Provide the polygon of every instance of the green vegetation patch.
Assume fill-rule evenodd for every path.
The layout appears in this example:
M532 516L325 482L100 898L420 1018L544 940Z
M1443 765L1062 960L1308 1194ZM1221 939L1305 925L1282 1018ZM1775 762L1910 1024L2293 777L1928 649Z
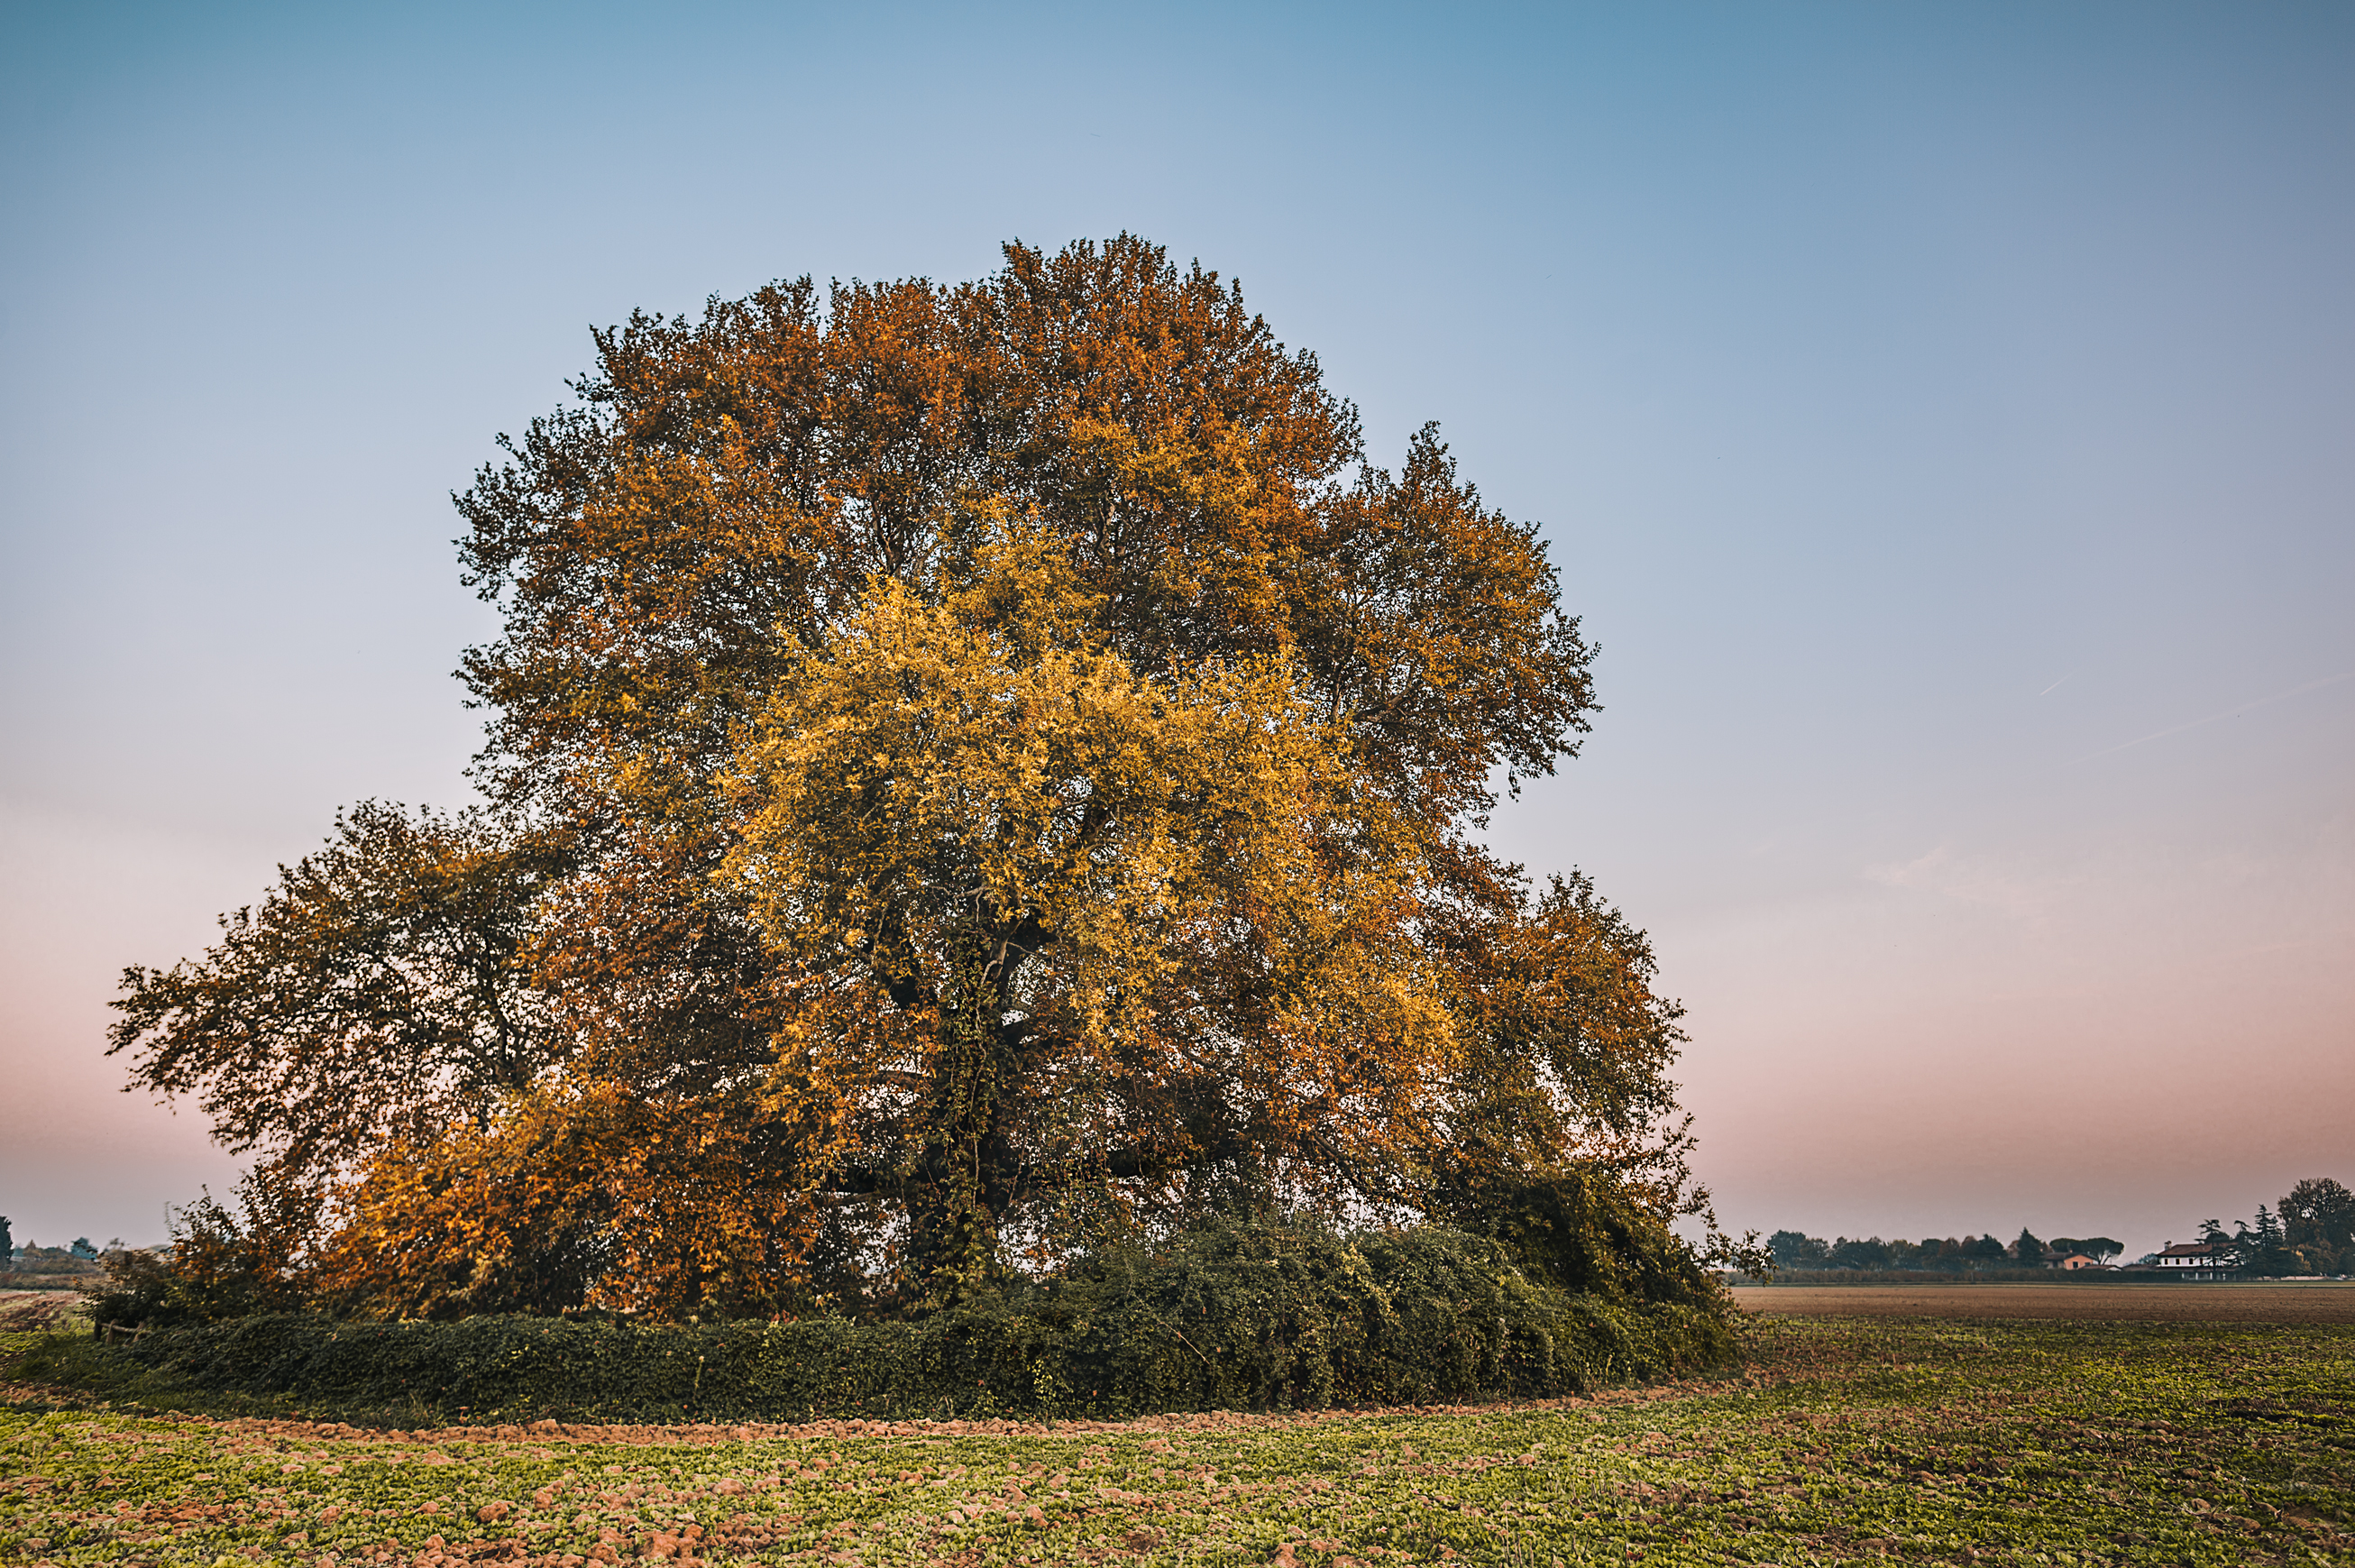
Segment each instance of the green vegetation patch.
M0 1417L0 1559L66 1564L469 1561L566 1564L658 1556L715 1563L1966 1563L2018 1564L2355 1563L2355 1328L1765 1317L1749 1324L1751 1370L1732 1381L1514 1407L1311 1415L1189 1415L1121 1425L833 1422L798 1428L378 1433L285 1422L209 1422L35 1407L26 1389Z
M1438 1227L1348 1237L1318 1227L1224 1225L1188 1234L1161 1252L1092 1260L1084 1274L989 1305L902 1320L645 1326L607 1320L495 1316L441 1322L358 1323L287 1313L156 1329L125 1349L50 1342L25 1375L160 1404L239 1413L293 1411L401 1427L450 1420L801 1420L822 1416L1095 1417L1217 1409L1315 1408L1556 1395L1730 1364L1737 1351L1723 1300L1705 1293L1699 1304L1569 1293L1524 1272L1498 1242Z

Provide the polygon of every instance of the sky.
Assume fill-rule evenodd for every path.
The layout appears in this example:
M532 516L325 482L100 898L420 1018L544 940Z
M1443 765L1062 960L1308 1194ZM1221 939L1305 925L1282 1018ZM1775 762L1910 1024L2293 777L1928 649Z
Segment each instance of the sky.
M460 805L480 727L450 672L496 622L458 581L451 494L589 366L591 326L742 294L774 278L978 277L1013 238L1049 247L1133 230L1218 271L1362 411L1371 460L1391 466L1430 419L1491 504L1541 528L1597 660L1602 711L1582 753L1496 817L1496 842L1537 874L1580 866L1648 933L1691 1038L1678 1074L1724 1224L1844 1235L2108 1234L2138 1253L2275 1201L2300 1177L2355 1178L2355 10L2342 5L810 6L121 5L0 12L0 1205L20 1240L162 1240L165 1208L235 1180L199 1115L126 1094L103 1036L121 969L195 955L356 799Z

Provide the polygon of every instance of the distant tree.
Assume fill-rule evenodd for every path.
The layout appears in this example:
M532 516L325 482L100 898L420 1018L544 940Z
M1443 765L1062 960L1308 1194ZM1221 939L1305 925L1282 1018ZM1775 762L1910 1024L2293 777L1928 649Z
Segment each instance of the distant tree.
M2287 1242L2281 1220L2263 1204L2256 1212L2254 1225L2238 1225L2234 1243L2242 1272L2263 1277L2279 1277L2306 1272L2306 1261Z
M2079 1253L2090 1256L2100 1262L2122 1251L2124 1243L2104 1237L2071 1238L2055 1237L2049 1244L2051 1250L2062 1254Z
M73 1257L93 1261L99 1255L98 1251L87 1237L79 1237L72 1243L68 1250Z
M1890 1260L1888 1245L1877 1237L1867 1239L1837 1239L1830 1251L1830 1261L1833 1267L1854 1269L1873 1269L1886 1266Z
M2335 1179L2323 1178L2300 1180L2278 1203L2287 1245L2298 1250L2315 1272L2343 1273L2355 1266L2355 1193Z
M1828 1266L1830 1248L1827 1243L1794 1230L1785 1230L1774 1232L1769 1239L1768 1245L1778 1268L1797 1270L1820 1269Z
M2021 1266L2033 1267L2041 1265L2045 1244L2023 1226L2011 1249L2013 1258Z
M13 1260L14 1245L8 1219L5 1216L0 1216L0 1264Z

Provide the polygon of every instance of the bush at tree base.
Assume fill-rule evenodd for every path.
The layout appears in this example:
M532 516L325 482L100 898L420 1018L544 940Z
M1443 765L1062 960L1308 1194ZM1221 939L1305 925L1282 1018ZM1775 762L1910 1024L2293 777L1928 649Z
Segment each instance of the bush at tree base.
M1170 1411L1380 1405L1552 1395L1722 1366L1738 1354L1723 1305L1571 1293L1524 1272L1497 1242L1436 1227L1344 1236L1314 1224L1221 1222L1186 1234L1158 1253L1110 1253L1051 1286L911 1320L858 1322L839 1318L657 1327L607 1320L496 1316L446 1322L354 1323L302 1314L272 1314L155 1331L128 1351L159 1386L286 1400L311 1413L446 1418L784 1419L815 1416L1115 1416Z
M1722 1312L1725 1299L1700 1256L1613 1174L1591 1168L1563 1168L1539 1175L1518 1172L1503 1163L1466 1162L1442 1187L1437 1209L1464 1230L1496 1239L1526 1270L1573 1295L1594 1294L1612 1299L1679 1305L1708 1312ZM1710 1255L1756 1275L1768 1261L1757 1248L1721 1247Z

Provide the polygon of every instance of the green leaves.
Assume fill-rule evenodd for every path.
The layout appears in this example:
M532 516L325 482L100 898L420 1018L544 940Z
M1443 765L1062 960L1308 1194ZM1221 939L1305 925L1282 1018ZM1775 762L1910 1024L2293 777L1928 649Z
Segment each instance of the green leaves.
M341 814L329 844L287 869L261 906L222 918L223 940L201 958L162 971L126 969L109 1052L133 1055L133 1083L162 1094L194 1094L230 1150L261 1149L294 1178L317 1180L389 1137L434 1130L455 1119L479 1121L561 1057L562 1049L521 957L539 896L573 868L569 835L516 827L483 813L446 815L368 801Z

